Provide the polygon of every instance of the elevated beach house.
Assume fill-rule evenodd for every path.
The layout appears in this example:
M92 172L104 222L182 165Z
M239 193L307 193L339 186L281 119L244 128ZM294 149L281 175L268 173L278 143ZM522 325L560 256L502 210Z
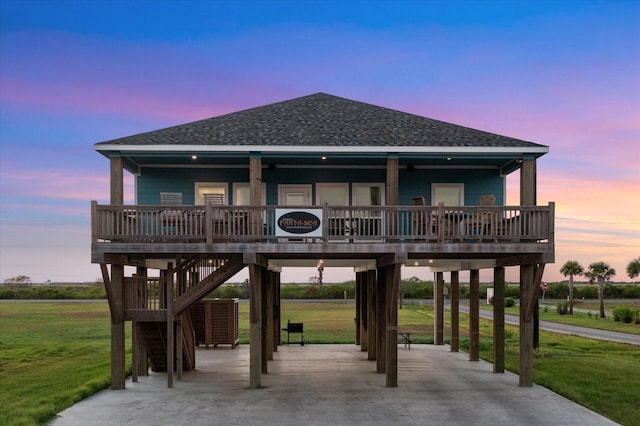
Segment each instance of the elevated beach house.
M110 204L92 203L92 261L102 267L111 313L112 389L125 388L125 322L133 322L133 380L151 368L167 371L168 385L195 365L193 305L244 268L248 268L250 285L250 388L258 388L280 341L279 288L282 267L352 267L357 285L355 334L361 350L366 350L389 387L397 386L397 295L402 267L429 267L434 274L435 344L444 344L444 276L451 282L451 351L458 351L458 301L459 271L470 271L470 361L479 359L478 304L479 270L492 269L494 277L494 370L504 371L504 301L505 267L516 266L520 268L520 386L532 385L534 315L544 264L554 261L554 205L536 205L536 160L549 151L547 146L490 133L322 93L307 96L164 129L95 144L95 149L110 161ZM505 205L505 176L517 170L520 176L519 205ZM135 204L123 204L123 177L125 169L135 176Z

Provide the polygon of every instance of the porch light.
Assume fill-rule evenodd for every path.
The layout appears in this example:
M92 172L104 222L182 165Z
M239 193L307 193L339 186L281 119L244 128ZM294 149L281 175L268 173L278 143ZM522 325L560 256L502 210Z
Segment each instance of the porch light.
M447 161L451 161L452 159L453 158L449 156L448 158L447 156Z
M191 158L193 160L197 160L198 156L197 158L197 155L192 155Z
M325 156L321 156L321 160L323 161L327 160L327 157Z

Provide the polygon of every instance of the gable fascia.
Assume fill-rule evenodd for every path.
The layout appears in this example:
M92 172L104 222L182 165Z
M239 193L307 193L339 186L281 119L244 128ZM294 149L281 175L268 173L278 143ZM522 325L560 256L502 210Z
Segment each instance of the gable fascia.
M538 157L549 152L549 147L545 146L508 147L466 146L426 146L422 147L389 145L389 146L309 146L255 145L232 146L224 145L137 145L103 144L94 146L96 150L103 153L109 152L134 153L219 153L277 153L281 154L300 153L347 153L359 154L366 153L387 154L391 153L398 154L453 154L485 155L498 154L523 155L529 154Z

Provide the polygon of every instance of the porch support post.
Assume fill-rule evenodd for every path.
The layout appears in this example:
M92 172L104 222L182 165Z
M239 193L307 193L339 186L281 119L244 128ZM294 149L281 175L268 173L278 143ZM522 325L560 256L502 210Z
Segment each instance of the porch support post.
M280 273L273 271L271 272L273 283L273 288L271 304L272 306L272 318L273 316L272 325L272 348L273 352L277 352L280 341L281 320L280 319Z
M252 389L257 389L261 387L262 362L262 291L262 269L260 265L253 263L248 265L250 278L250 380L249 387Z
M250 204L256 206L262 204L262 166L261 157L257 154L250 154L249 174L250 173L249 180L250 178Z
M434 345L444 345L444 281L442 272L436 272L436 278L433 289L434 293Z
M534 277L534 265L520 265L520 323L519 327L520 335L519 386L524 387L529 387L533 385L533 344L534 326L533 315L527 315L528 306L531 302Z
M505 318L504 313L505 277L505 267L494 267L494 284L493 307L493 373L504 373L505 365Z
M361 306L360 308L361 300L361 285L362 285L360 277L361 277L359 272L356 272L355 297L355 315L354 319L355 331L355 344L360 346L361 342L361 335L360 331L361 327L361 319L360 314Z
M131 353L132 365L131 378L133 383L138 383L138 375L139 359L140 355L139 350L139 346L138 342L141 336L138 333L138 326L137 321L132 321L131 324L131 346L132 344ZM137 282L135 285L137 286Z
M525 206L531 206L536 205L537 201L536 191L537 192L536 159L525 159L522 163L520 174L520 205Z
M450 309L451 317L451 339L450 352L459 352L459 271L451 271L451 305Z
M368 286L367 281L366 272L358 272L360 284L360 324L361 326L360 331L361 351L366 352L368 351L368 325L369 321L368 314Z
M534 317L531 313L527 316L528 307L532 302L532 293L534 282L535 267L531 264L520 265L520 362L519 385L523 387L529 387L533 385L533 359L534 337L535 322ZM534 206L537 202L537 190L536 159L524 159L520 171L520 205L525 206Z
M110 287L111 289L113 309L116 315L112 315L111 330L111 389L125 389L125 332L124 309L124 265L113 264L111 267Z
M109 285L113 298L110 303L114 305L110 309L116 314L112 316L111 329L111 389L125 389L125 343L124 298L124 266L111 264L111 277ZM124 196L123 193L123 161L121 157L110 157L110 203L113 205L122 205Z
M377 288L376 283L376 270L368 270L366 273L366 278L368 290L368 360L376 360L377 343L376 340L376 291Z
M534 266L534 279L532 289L532 296L535 300L535 305L533 309L534 323L534 334L533 349L535 350L539 348L539 293L541 288L545 265L544 263L539 263ZM531 308L531 302L528 307Z
M281 272L278 272L277 277L277 287L278 309L278 327L276 331L278 344L281 344L281 330L282 326L281 303Z
M265 341L267 356L267 360L273 360L273 355L275 343L274 342L274 297L275 275L272 271L266 270L267 278L265 305L266 316L266 320L265 324L266 328L266 343Z
M386 203L389 206L397 206L399 203L399 159L397 155L387 157L386 191L385 193ZM396 212L389 212L387 219L388 232L392 235L397 235L398 229L398 218Z
M120 157L110 157L110 203L113 205L121 205L124 203L123 168L123 159Z
M166 293L166 306L167 346L167 388L173 388L174 359L175 355L174 348L174 322L173 307L174 299L173 295L174 281L173 279L174 275L173 264L169 262L167 269L165 295Z
M399 171L399 158L396 156L387 158L386 192L385 195L387 205L398 205L398 193Z
M535 159L526 159L522 161L520 180L520 205L525 206L535 206L537 203L537 164ZM539 307L536 300L533 323L534 331L533 330L534 349L539 346Z
M261 351L262 363L261 370L264 375L268 372L268 346L270 337L268 333L268 307L267 309L268 301L269 271L263 267L261 269L262 280L261 293L261 326L262 338Z
M401 263L396 263L386 267L387 276L386 285L387 290L386 299L387 303L386 318L387 325L386 332L386 387L398 387L397 344L397 339L398 309L397 304L398 290L400 282L401 268Z
M142 332L142 328L137 321L132 321L131 324L131 365L132 363L131 370L132 381L137 382L139 375L146 376L149 374L149 362L147 352L147 348L144 342L144 336ZM138 266L136 269L136 276L140 281L136 283L141 294L143 301L147 301L147 287L146 283L148 271L146 267L142 266ZM136 308L140 308L140 306L136 306Z
M258 206L262 205L262 165L261 156L257 153L251 153L249 162L250 196L250 206ZM262 229L263 223L260 210L252 210L250 215L249 232L254 235L262 235Z
M377 373L384 373L386 365L386 283L386 272L384 268L377 268L376 293L376 367Z
M469 333L470 337L469 342L469 361L479 361L479 270L473 268L470 272L470 287L469 296L470 300L469 305L469 323L470 329Z

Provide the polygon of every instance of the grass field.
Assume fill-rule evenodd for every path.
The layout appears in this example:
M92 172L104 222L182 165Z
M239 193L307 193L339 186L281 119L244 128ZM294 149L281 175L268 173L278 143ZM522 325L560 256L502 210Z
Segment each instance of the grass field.
M110 374L110 335L109 312L107 303L17 303L0 302L0 425L27 425L42 424L70 405L108 386ZM637 391L640 387L640 351L637 347L541 332L541 348L536 352L534 362L534 381L547 387L624 425L635 425L640 415L640 407L637 403ZM354 343L354 303L282 303L282 321L304 322L307 343ZM431 343L433 339L433 312L430 306L407 305L399 311L399 328L414 331L416 343ZM518 373L518 332L516 327L506 326L506 367ZM481 319L481 357L491 362L492 355L491 322ZM241 343L248 344L249 326L248 303L240 303L240 325ZM466 316L461 315L461 348L466 349L468 345ZM130 352L129 333L126 346ZM448 328L444 335L451 335Z
M14 303L0 302L0 408L0 425L31 425L45 422L67 407L108 386L110 382L110 322L109 311L107 303ZM125 347L131 348L128 339Z

